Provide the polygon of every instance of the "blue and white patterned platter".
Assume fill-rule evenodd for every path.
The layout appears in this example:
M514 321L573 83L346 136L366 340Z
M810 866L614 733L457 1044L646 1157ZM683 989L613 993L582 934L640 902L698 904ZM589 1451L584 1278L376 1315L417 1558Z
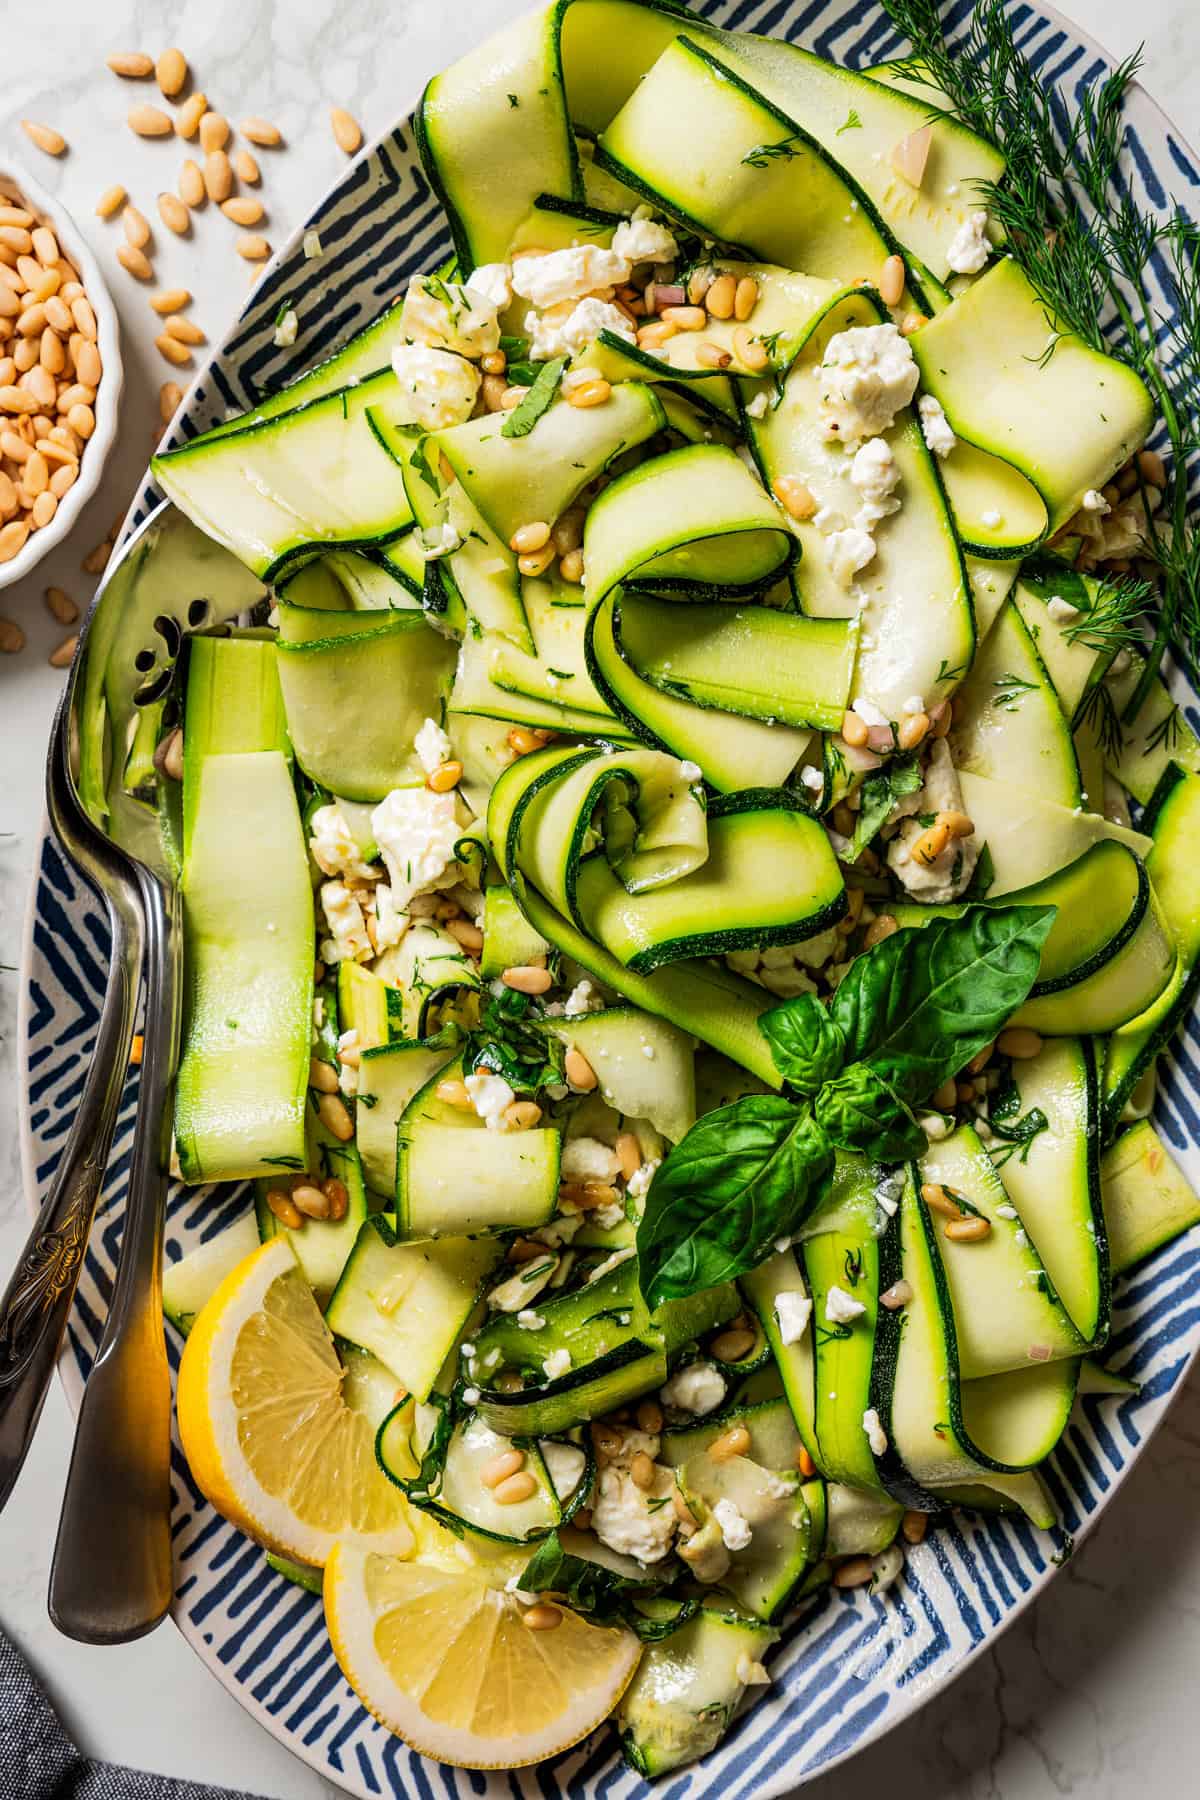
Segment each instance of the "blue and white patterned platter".
M909 1555L902 1580L883 1597L827 1590L802 1609L769 1660L774 1684L706 1761L664 1784L664 1800L768 1798L801 1784L899 1723L963 1668L1050 1582L1064 1542L1013 1520L960 1520ZM173 1504L177 1624L208 1666L251 1714L326 1778L359 1796L571 1795L572 1800L629 1800L650 1790L618 1760L609 1729L550 1765L495 1778L435 1766L415 1757L367 1714L343 1679L327 1641L320 1600L269 1571L261 1552L206 1505L175 1446ZM423 176L407 119L357 159L270 268L224 345L192 390L174 440L189 437L315 361L376 315L413 273L434 266L450 249L438 205ZM22 963L23 1153L29 1204L39 1203L64 1143L92 1048L107 965L107 935L102 908L47 834L38 857ZM1089 1530L1162 1417L1200 1345L1200 1229L1168 1246L1117 1287L1108 1363L1141 1384L1137 1397L1084 1400L1053 1458L1049 1476L1066 1536ZM699 8L723 25L791 38L853 68L876 62L902 49L876 0L706 0ZM127 1086L106 1186L71 1322L62 1375L75 1405L99 1341L118 1248L134 1120L135 1084ZM1123 176L1147 210L1200 207L1200 162L1144 93L1135 90L1127 107L1131 148ZM1108 59L1075 28L1040 6L1013 3L1009 13L1017 41L1042 74L1071 98L1106 73ZM1163 1058L1155 1123L1195 1183L1200 1178L1200 1038L1194 1017L1174 1053ZM174 1191L166 1235L171 1259L216 1233L248 1204L245 1186ZM298 312L296 348L275 349L272 326L284 301ZM1180 668L1171 682L1194 727L1200 728L1196 691ZM316 262L303 257L302 233L316 228L324 252ZM136 524L158 499L148 485L133 511ZM950 23L968 16L972 0L955 0Z

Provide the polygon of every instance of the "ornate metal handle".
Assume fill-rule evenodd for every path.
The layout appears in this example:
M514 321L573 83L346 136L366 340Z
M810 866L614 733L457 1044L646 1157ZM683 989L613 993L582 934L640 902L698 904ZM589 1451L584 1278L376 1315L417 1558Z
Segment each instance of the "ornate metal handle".
M120 894L106 895L112 939L112 961L94 1047L77 1115L58 1170L0 1304L0 1510L4 1506L20 1472L42 1408L67 1323L106 1166L127 1067L144 936L139 909Z

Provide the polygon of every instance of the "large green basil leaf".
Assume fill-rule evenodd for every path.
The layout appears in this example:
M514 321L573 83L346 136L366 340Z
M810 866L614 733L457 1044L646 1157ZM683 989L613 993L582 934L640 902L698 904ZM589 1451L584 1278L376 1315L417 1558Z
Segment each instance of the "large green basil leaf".
M813 1094L841 1068L844 1060L844 1038L840 1028L830 1016L826 1006L809 993L786 1001L759 1016L758 1026L770 1045L776 1067L787 1082L802 1093Z
M855 1063L821 1088L815 1103L815 1119L836 1147L868 1156L872 1159L895 1164L919 1155L926 1146L925 1136L908 1107L868 1063Z
M668 1156L652 1180L637 1237L641 1287L649 1307L706 1289L754 1269L769 1255L776 1239L794 1233L811 1209L833 1165L833 1150L808 1109L775 1095L751 1095L702 1117Z
M918 1106L994 1039L1026 997L1038 976L1042 947L1056 915L1054 906L975 907L959 918L937 918L924 927L901 930L856 959L832 998L829 1010L845 1036L847 1062L866 1061L907 1105Z

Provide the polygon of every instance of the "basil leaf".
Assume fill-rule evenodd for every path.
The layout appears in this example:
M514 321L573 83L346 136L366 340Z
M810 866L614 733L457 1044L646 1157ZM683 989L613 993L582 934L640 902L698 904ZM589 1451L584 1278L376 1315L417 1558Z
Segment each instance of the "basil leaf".
M771 1048L776 1067L785 1080L802 1093L813 1094L842 1067L844 1059L844 1035L824 1005L811 994L804 994L784 1002L759 1015L758 1026Z
M562 356L547 362L541 367L532 385L513 411L508 413L501 428L501 435L506 438L520 438L528 435L553 402L568 359Z
M919 1155L925 1149L926 1139L910 1110L868 1063L855 1063L822 1087L815 1104L815 1119L836 1147L870 1156L874 1160L891 1163L904 1161Z
M925 927L902 929L855 960L830 1002L830 1013L845 1034L847 1061L866 1061L908 1106L918 1106L995 1038L1036 982L1043 945L1055 918L1054 906L974 907L957 919L937 918Z
M637 1236L641 1288L649 1307L703 1290L755 1268L769 1255L775 1240L796 1230L813 1206L833 1164L833 1151L808 1109L774 1095L750 1095L704 1116L669 1154L652 1181Z
M631 1578L563 1550L557 1532L552 1531L542 1542L521 1575L520 1586L524 1592L541 1594L552 1592L576 1611L593 1620L604 1622L623 1619L631 1596L652 1590L656 1584L652 1576L641 1579Z
M917 757L910 755L895 758L889 765L866 778L862 787L862 804L844 860L852 864L871 842L882 825L886 822L898 800L919 790L923 785L923 776Z
M479 1025L470 1033L463 1057L464 1074L484 1069L503 1077L518 1094L532 1095L548 1085L558 1084L563 1078L565 1048L559 1036L549 1028L527 994L507 988L501 994L488 996Z

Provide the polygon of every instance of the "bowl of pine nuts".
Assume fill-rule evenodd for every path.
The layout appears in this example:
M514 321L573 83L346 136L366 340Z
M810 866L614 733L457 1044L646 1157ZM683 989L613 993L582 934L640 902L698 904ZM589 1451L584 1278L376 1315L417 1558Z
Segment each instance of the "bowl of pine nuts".
M96 261L71 218L23 168L0 161L0 589L24 579L48 550L66 536L98 483L116 431L122 376L117 314Z

